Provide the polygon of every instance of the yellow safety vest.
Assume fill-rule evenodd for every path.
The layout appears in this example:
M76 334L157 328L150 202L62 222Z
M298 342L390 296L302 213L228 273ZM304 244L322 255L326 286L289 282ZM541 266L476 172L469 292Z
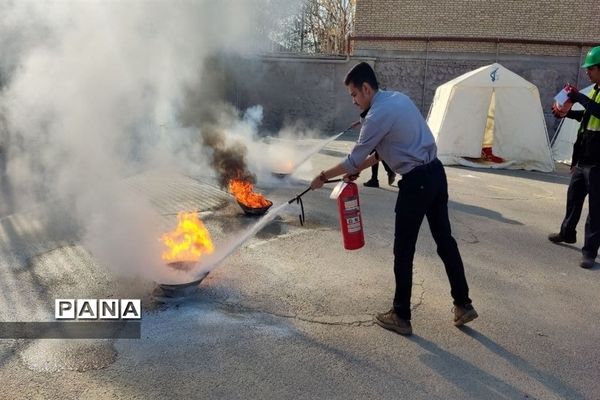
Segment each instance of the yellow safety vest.
M590 115L589 119L585 128L586 130L590 131L599 132L600 130L600 118L598 118L592 115ZM597 95L600 93L600 88L597 89L598 85L597 85L591 90L589 98L590 96L591 100L597 103L600 103L600 96Z

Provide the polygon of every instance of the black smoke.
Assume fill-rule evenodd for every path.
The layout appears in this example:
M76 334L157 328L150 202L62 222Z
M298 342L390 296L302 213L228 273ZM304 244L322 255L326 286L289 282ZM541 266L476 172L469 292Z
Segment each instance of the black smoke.
M235 139L231 133L236 122L240 121L241 117L237 108L225 101L227 94L233 90L226 59L220 54L207 57L204 61L201 75L199 80L202 84L194 88L189 88L186 94L185 105L180 115L181 120L184 126L191 126L199 129L202 144L207 151L210 161L210 165L215 171L219 185L223 188L227 188L229 181L234 178L255 183L255 177L247 168L247 146L242 142Z
M219 124L209 122L201 124L200 128L203 145L210 150L210 164L216 173L219 184L222 188L226 188L230 180L234 178L255 183L255 177L247 168L246 159L247 149L245 145L238 141L232 141L228 144L227 135L227 128Z

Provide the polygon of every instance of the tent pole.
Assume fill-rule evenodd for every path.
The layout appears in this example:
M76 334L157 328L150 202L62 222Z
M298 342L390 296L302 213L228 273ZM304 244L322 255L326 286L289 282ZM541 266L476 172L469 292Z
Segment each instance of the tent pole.
M553 135L550 139L550 144L551 150L554 145L558 137L558 133L559 133L562 126L564 122L564 119L561 119L558 124L558 125L555 130Z

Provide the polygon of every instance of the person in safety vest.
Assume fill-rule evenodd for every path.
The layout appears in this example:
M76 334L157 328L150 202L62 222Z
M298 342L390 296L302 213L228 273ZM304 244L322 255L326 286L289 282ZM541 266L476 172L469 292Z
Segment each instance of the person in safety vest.
M369 64L362 62L353 67L348 73L344 82L353 102L361 111L361 130L357 142L345 160L332 168L323 171L310 182L313 190L322 187L327 180L343 174L345 180L351 180L362 170L370 167L383 159L392 169L403 177L399 182L399 191L395 209L394 270L396 288L391 311L375 315L375 322L384 328L406 336L412 334L410 301L412 288L413 258L420 227L426 215L432 235L437 245L437 251L443 261L450 284L454 307L454 326L460 326L477 318L478 314L472 306L462 260L456 241L452 236L448 212L448 188L444 167L437 157L437 147L433 136L421 113L409 97L400 92L379 90L375 73Z
M581 122L574 145L571 166L571 177L567 194L566 213L559 232L550 234L547 239L555 243L576 243L576 227L580 218L586 195L588 195L589 210L585 226L585 236L580 265L583 268L590 268L594 266L600 244L600 46L590 49L581 68L585 68L589 78L594 85L589 97L577 91L568 92L569 99L574 103L579 102L585 110L571 110L566 114L567 118L575 119ZM563 118L560 114L553 109L554 117Z

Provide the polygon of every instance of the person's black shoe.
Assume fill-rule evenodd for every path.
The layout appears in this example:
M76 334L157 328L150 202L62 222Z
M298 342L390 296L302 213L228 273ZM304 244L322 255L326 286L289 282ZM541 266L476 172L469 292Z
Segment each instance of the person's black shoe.
M580 263L580 267L585 269L589 269L593 267L595 263L595 258L583 256L583 257Z
M458 327L463 325L477 318L478 314L477 313L471 304L465 304L464 306L460 306L456 305L454 308L454 325Z
M412 328L410 320L402 319L396 314L393 308L391 310L385 313L377 314L375 318L375 322L382 327L386 329L391 330L399 334L404 335L412 335Z
M394 173L388 173L388 182L389 186L393 186L394 180L395 182L396 174Z
M560 234L562 233L553 233L548 236L548 240L554 243L560 243L562 242L572 244L577 242L575 241L577 241L575 236L571 237L566 237L562 235Z
M364 183L364 186L369 187L371 187L378 188L379 186L378 180L374 179L370 179L370 180Z

